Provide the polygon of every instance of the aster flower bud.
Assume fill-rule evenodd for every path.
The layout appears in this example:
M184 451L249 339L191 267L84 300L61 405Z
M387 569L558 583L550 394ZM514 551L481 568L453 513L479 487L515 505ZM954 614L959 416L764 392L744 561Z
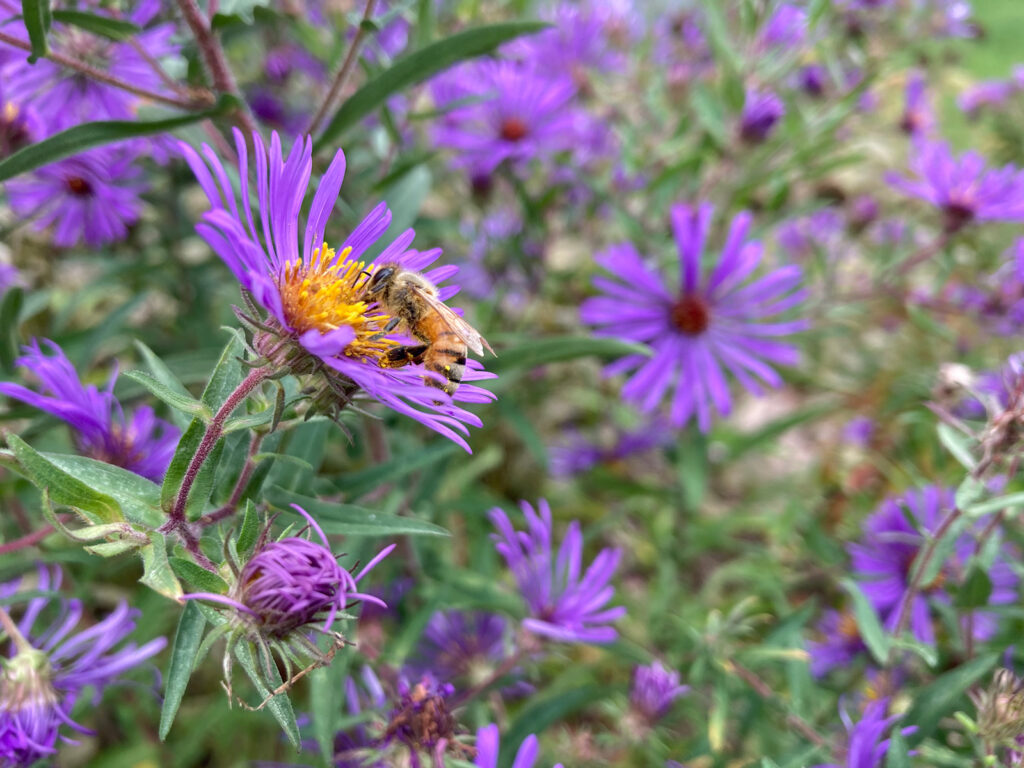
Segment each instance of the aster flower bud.
M991 685L987 689L971 692L970 696L977 709L977 724L980 735L988 742L1012 747L1019 746L1016 740L1024 734L1024 681L1010 670L1001 668L994 673Z
M689 691L689 686L681 685L678 671L667 669L661 662L656 660L650 666L637 666L635 670L630 702L633 712L648 724L653 725L667 714L675 700Z
M742 140L749 144L759 144L766 140L774 130L777 124L785 114L785 105L775 94L767 90L748 89L746 95L739 126L739 134Z

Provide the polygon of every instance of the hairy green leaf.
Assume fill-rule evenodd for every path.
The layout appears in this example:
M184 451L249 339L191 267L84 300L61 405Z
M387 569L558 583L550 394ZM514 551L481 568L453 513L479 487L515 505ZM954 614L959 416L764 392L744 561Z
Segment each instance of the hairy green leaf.
M326 533L360 536L428 535L433 536L446 536L450 534L443 528L414 517L406 517L382 512L354 505L326 501L305 496L275 486L266 493L266 499L289 515L299 517L289 504L296 503L314 517Z
M162 741L166 739L179 707L191 676L206 623L205 619L196 602L187 601L180 617L166 674L165 692L159 727L159 736Z
M53 20L76 27L97 35L118 41L127 39L143 31L140 27L127 20L102 16L81 11L66 10L54 10L52 14Z
M130 370L123 373L126 377L140 383L155 396L173 408L182 412L208 420L212 415L210 409L202 403L189 395L180 393L169 387L154 377L142 371Z

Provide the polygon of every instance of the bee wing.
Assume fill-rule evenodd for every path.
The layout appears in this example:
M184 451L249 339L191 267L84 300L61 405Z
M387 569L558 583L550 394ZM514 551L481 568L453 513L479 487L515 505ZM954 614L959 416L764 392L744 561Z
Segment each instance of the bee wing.
M410 286L416 293L426 303L435 311L449 329L454 333L475 353L482 356L485 348L496 356L495 352L481 334L435 295L427 292L418 286Z

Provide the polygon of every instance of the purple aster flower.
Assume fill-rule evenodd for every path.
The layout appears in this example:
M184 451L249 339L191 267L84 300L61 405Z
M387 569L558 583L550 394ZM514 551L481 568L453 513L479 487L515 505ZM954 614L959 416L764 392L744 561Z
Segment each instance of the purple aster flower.
M796 75L796 79L797 87L813 98L820 98L824 96L828 89L829 79L827 71L823 66L816 64L810 64L800 68Z
M488 515L499 532L494 536L496 549L506 561L527 604L529 616L523 622L524 629L558 641L600 643L612 642L618 635L609 624L625 614L625 607L604 608L615 592L610 584L621 555L620 549L602 549L583 574L583 538L578 520L571 522L557 554L553 549L551 509L545 499L538 502L539 514L525 501L520 504L529 529L524 532L515 531L506 513L499 508L492 509Z
M1016 240L1006 262L995 273L975 283L954 283L944 289L943 298L962 309L967 316L975 319L989 332L1003 336L1015 336L1024 325L1024 238Z
M943 215L945 228L948 233L955 233L973 221L1024 221L1024 173L1012 165L996 170L987 168L984 158L973 150L954 158L947 143L923 140L915 143L910 166L916 178L902 177L891 173L886 176L888 183L909 195L925 200L938 208Z
M958 107L968 116L972 118L977 117L983 110L1002 107L1019 89L1018 84L1011 80L994 80L979 83L965 90L957 99Z
M407 747L412 768L421 768L422 764L418 756L421 751L431 755L434 766L443 766L445 749L450 745L455 746L456 720L449 710L449 700L456 691L450 683L439 683L427 677L412 685L403 679L399 681L399 700L390 714L389 723L380 742L382 747L397 743Z
M653 725L667 714L675 700L689 691L689 686L681 685L678 671L667 669L657 660L648 666L639 666L635 668L630 700L633 710L648 723Z
M765 23L760 35L760 44L765 47L791 50L799 47L806 40L808 21L806 10L793 4L784 2L777 6Z
M886 499L864 523L865 534L861 542L849 545L852 567L863 591L890 630L896 629L907 598L916 559L926 539L906 518L905 509L925 534L933 534L954 504L954 490L927 486L919 490L911 490L898 497ZM936 641L930 602L952 603L946 587L962 582L975 547L974 536L965 532L957 540L953 550L934 579L915 592L908 607L910 628L916 640L929 645ZM986 571L993 585L988 604L994 606L1014 602L1017 598L1017 576L1010 565L1011 553L1003 548ZM993 611L979 610L973 614L973 634L978 641L991 637L997 628L998 616Z
M0 383L0 393L44 411L66 422L72 428L75 448L85 456L124 468L156 482L161 480L174 453L180 434L176 427L156 416L149 406L138 406L127 416L112 392L118 374L115 368L105 390L98 390L94 385L83 385L71 363L56 343L43 339L50 354L45 353L37 339L23 349L23 356L16 360L16 364L27 369L40 381L40 392L12 383Z
M360 600L383 604L377 597L358 592L357 583L397 546L391 545L380 552L355 576L339 565L324 532L307 512L296 504L291 504L306 520L310 529L316 533L322 543L299 537L288 537L273 541L262 541L241 570L228 596L211 593L196 593L184 595L182 599L202 599L226 605L234 609L248 630L256 636L274 639L284 639L296 632L322 620L322 632L328 632L338 614L349 601Z
M81 601L37 597L28 601L16 625L1 607L0 624L11 642L0 675L0 764L7 766L28 766L55 753L59 729L64 724L82 733L89 732L70 718L71 711L84 689L91 687L97 700L105 687L164 648L167 640L158 637L142 646L123 642L134 630L139 612L122 603L101 621L75 634L71 634L84 615ZM61 577L60 569L39 566L36 588L44 592L59 589ZM14 599L23 586L18 581L0 585L0 596ZM55 606L58 614L45 628L37 629L41 613Z
M834 257L839 249L839 240L845 224L841 213L833 208L825 208L808 215L784 221L779 226L776 233L776 239L779 245L795 258L806 259L821 253Z
M850 203L848 213L848 223L850 228L855 231L860 231L867 227L879 218L880 208L876 199L870 195L865 194L858 196Z
M661 276L646 265L632 244L615 245L596 259L618 279L596 278L594 283L605 295L586 300L580 309L583 321L598 326L597 334L650 344L654 356L630 355L608 366L605 374L612 375L637 369L623 389L623 396L648 413L656 409L674 383L669 422L682 427L695 415L702 432L710 429L712 404L723 416L730 412L732 401L723 369L732 373L748 391L758 395L763 391L756 378L775 388L783 382L769 363L792 365L799 361L798 349L775 339L807 329L807 320L768 322L770 318L795 306L804 299L799 266L781 267L758 279L747 281L763 255L761 242L746 240L753 219L746 211L733 218L723 249L713 269L702 277L702 258L714 206L703 203L698 209L684 204L672 207L672 218L680 263L679 289L667 288Z
M498 764L500 741L500 735L497 725L491 724L478 729L476 743L477 754L474 764L477 768L497 768ZM538 741L535 735L531 734L521 744L513 760L511 768L533 768L539 750ZM561 764L557 764L554 768L561 768Z
M241 208L220 158L207 146L202 147L205 159L184 143L181 148L212 206L196 229L234 273L245 292L269 316L252 322L257 331L254 346L272 362L300 376L319 376L320 396L333 408L343 407L360 392L423 424L470 450L460 433L468 434L467 424L482 426L480 419L451 402L479 403L494 399L489 392L466 382L492 377L471 360L453 399L436 387L425 385L423 365L394 368L380 367L386 351L399 343L384 333L387 316L365 292L368 281L360 278L385 264L419 272L435 286L456 274L458 267L448 266L426 270L441 254L440 248L421 252L409 248L415 236L411 229L398 236L369 267L358 259L381 238L391 222L391 214L384 203L379 204L343 242L337 253L325 243L325 231L345 174L345 158L340 149L322 178L312 202L300 249L298 220L312 171L312 140L308 137L296 142L286 160L276 132L268 152L259 135L254 135L259 224L246 203L250 199L249 158L243 134L235 130L236 149L241 171ZM437 296L444 302L459 289L441 285Z
M928 96L927 85L923 72L915 71L909 74L906 85L904 110L900 123L900 128L906 133L914 137L925 136L932 132L937 122Z
M671 443L676 439L676 432L662 421L652 420L641 428L617 433L613 444L609 447L595 444L578 432L570 431L567 437L551 448L549 459L549 469L554 477L568 477L582 473L600 464L624 460L634 455L648 452Z
M0 159L9 155L40 139L44 134L42 126L37 115L33 109L20 106L13 102L5 99L2 85L0 85ZM4 69L0 61L0 73Z
M386 762L373 759L377 754L376 740L370 733L364 722L336 734L333 743L333 765L337 768L385 768ZM382 710L387 700L379 680L370 667L363 667L360 674L361 687L352 676L347 678L345 684L346 703L349 715L353 718L357 718L367 709Z
M31 175L6 182L10 205L19 216L35 219L33 225L38 232L52 227L54 244L66 247L84 244L94 247L122 240L128 235L128 227L138 220L142 202L139 196L148 188L133 163L134 158L122 148L93 150L36 170Z
M891 740L885 737L901 715L886 716L889 704L888 698L868 703L860 720L855 724L844 709L839 712L847 730L847 739L845 747L845 761L841 764L823 764L814 768L881 768L884 764ZM902 735L908 735L917 730L915 726L901 729Z
M715 65L713 52L702 27L703 21L700 11L696 9L687 9L676 13L659 15L654 24L654 61L666 69L669 83L675 86L687 86L690 81L715 72Z
M437 677L447 680L465 679L472 682L484 679L509 653L509 627L506 619L496 614L483 612L439 611L432 616L425 629L415 656L414 667L423 672L430 671Z
M516 169L529 160L547 161L558 152L572 149L575 144L575 110L572 103L577 93L572 80L564 74L540 72L513 61L475 61L461 66L434 81L434 97L439 109L446 112L435 127L434 140L437 145L455 151L455 166L467 169L471 176L489 176L497 166L506 161Z
M846 423L843 429L843 438L850 443L862 447L867 446L870 442L875 433L877 426L876 421L866 416L856 416Z
M19 105L34 108L51 133L84 122L108 119L132 119L141 98L121 89L89 78L48 58L41 58L31 65L20 51L0 71L10 99ZM169 95L167 86L151 62L177 55L180 46L174 42L175 28L172 23L151 24L161 9L160 0L141 0L125 19L144 29L129 41L116 41L55 21L48 37L50 48L147 90ZM89 13L109 16L113 15L98 3L89 3ZM15 5L8 0L1 0L0 8ZM17 34L16 27L9 34Z
M778 123L785 114L785 105L771 90L759 90L748 87L739 125L739 134L742 140L750 144L757 144L766 140L773 132Z
M846 668L855 659L859 657L867 650L861 636L854 616L848 611L829 610L825 612L817 628L822 640L807 643L807 648L810 658L810 671L816 677L822 677L835 668Z

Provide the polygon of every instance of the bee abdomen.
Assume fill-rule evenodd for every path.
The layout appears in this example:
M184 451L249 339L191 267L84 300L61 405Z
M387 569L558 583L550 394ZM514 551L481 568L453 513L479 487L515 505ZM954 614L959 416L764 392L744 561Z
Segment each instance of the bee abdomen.
M442 376L446 381L442 383L432 379L427 380L428 384L443 390L449 395L454 394L463 378L466 362L466 348L458 349L447 347L440 347L432 346L427 352L424 358L424 364L425 368Z

